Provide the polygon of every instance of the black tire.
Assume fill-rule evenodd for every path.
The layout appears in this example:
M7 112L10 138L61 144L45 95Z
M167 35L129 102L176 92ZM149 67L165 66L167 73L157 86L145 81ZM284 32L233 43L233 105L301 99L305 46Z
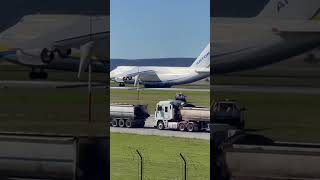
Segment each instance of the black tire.
M185 123L179 123L178 128L180 131L185 131L186 127Z
M114 118L111 122L112 127L118 127L118 121L115 119Z
M195 130L195 124L193 123L188 123L186 128L188 132L194 132Z
M121 119L119 121L119 127L123 128L124 126L125 128L125 120Z
M165 127L163 121L159 121L157 124L157 128L160 130L163 130Z
M128 128L132 128L133 126L133 122L131 120L127 120L125 123L125 126Z

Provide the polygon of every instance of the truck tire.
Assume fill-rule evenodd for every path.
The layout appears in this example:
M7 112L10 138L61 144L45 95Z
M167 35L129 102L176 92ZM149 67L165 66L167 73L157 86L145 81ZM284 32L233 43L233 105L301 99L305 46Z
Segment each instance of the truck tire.
M125 123L125 126L128 128L132 128L133 126L133 122L131 120L127 120Z
M197 124L190 122L187 124L187 131L190 132L194 132L198 131L198 127Z
M185 123L179 123L178 128L180 131L185 131L186 127Z
M114 127L118 127L118 121L115 119L113 119L111 123L112 126Z
M163 121L159 121L157 124L157 128L160 130L163 130L164 129L164 125Z
M121 119L119 121L119 127L123 128L124 126L125 128L125 120Z

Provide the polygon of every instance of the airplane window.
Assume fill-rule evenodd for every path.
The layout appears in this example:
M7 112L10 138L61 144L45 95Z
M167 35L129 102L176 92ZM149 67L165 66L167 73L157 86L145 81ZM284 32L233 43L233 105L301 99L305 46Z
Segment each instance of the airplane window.
M260 13L268 3L270 1L268 0L220 0L216 0L211 3L211 17L240 17L245 18L254 17L260 14Z

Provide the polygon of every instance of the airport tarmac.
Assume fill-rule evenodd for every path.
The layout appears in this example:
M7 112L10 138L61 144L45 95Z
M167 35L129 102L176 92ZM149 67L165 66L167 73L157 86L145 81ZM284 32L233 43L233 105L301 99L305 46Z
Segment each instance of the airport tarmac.
M211 88L214 92L244 92L251 93L249 92L256 93L280 93L301 94L305 94L316 95L320 94L320 88L304 87L299 87L277 86L257 86L235 85L212 85ZM42 88L40 87L47 88L70 88L83 87L87 87L87 82L76 82L54 81L24 81L4 80L0 82L0 88L6 88L15 87L28 88L28 87L32 88L37 87ZM141 88L144 90L152 90L173 91L206 92L210 92L210 89L198 89L176 88ZM111 89L126 90L134 90L137 88L129 87L110 87ZM107 84L103 83L92 82L94 87L105 88Z
M179 88L142 88L140 89L147 90L154 90L169 91L182 91L197 92L210 92L210 89L195 89ZM111 89L122 90L135 90L138 88L130 87L110 87Z
M213 91L214 92L237 92L256 93L281 93L300 94L305 94L316 95L320 94L320 88L304 87L298 87L278 86L253 86L235 85L212 85L211 88Z

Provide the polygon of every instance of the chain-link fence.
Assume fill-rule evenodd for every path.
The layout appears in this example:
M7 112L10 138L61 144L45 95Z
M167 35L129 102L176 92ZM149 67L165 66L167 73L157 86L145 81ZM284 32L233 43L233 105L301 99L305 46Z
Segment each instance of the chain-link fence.
M132 147L128 147L128 149L123 151L123 154L115 158L118 160L111 160L111 179L124 180L180 180L206 180L210 179L210 171L209 169L210 157L203 161L202 161L194 155L192 157L188 152L182 151L176 154L168 154L164 152L163 154L155 154L145 149L136 149Z

